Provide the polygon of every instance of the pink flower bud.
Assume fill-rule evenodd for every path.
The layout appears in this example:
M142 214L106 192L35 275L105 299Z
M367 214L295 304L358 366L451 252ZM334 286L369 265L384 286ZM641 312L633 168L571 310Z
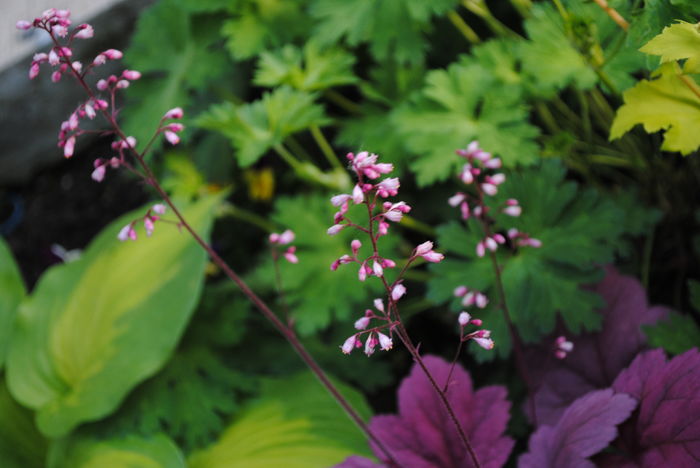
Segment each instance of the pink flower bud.
M153 219L149 216L148 216L144 218L144 226L146 231L146 235L149 237L151 236L154 230L154 224Z
M115 49L108 49L102 53L107 59L112 60L118 60L122 58L124 54L120 51Z
M465 220L469 219L470 215L469 204L465 201L460 206L460 210L462 219Z
M364 353L368 356L372 355L373 354L375 349L374 349L377 344L377 340L374 338L372 333L370 333L366 341L365 346Z
M337 234L347 226L344 224L337 224L333 226L332 226L327 230L327 234L332 236Z
M484 242L486 248L493 252L493 251L497 250L498 245L495 239L491 237L486 237L483 242Z
M482 185L481 183L481 188L486 195L492 196L496 195L498 190L496 185L489 183L483 183Z
M401 283L397 283L392 289L391 293L391 297L393 301L398 301L406 292L406 288Z
M509 216L516 217L520 216L522 209L521 207L516 205L517 206L509 206L503 209L503 213Z
M68 120L68 129L73 130L77 129L79 125L79 121L78 116L75 112L70 115L70 116Z
M385 311L383 301L379 298L375 299L374 299L373 303L375 308L381 312L383 312Z
M362 330L366 329L370 322L370 317L364 316L363 317L354 322L354 328L358 330Z
M365 281L367 277L367 272L365 267L365 263L363 262L360 267L358 271L358 277L359 281Z
M32 23L31 23L28 21L22 20L20 20L16 22L16 28L20 30L28 30L32 27Z
M165 137L168 142L173 145L177 145L180 141L180 137L175 133L171 131L165 131L164 134Z
M285 252L283 255L287 261L293 264L297 264L299 262L298 258L295 254L296 250L296 246L290 246Z
M115 169L119 167L121 165L121 161L120 159L116 157L112 157L109 161L109 165L113 168Z
M35 62L31 64L29 72L29 78L30 80L36 78L36 76L38 76L40 69L39 64Z
M498 233L497 233L492 236L492 238L499 244L504 244L506 241L504 236Z
M361 204L364 200L364 194L359 184L356 184L353 189L352 194L352 199L355 205L356 204Z
M455 207L466 200L466 194L462 193L463 192L459 192L454 195L448 199L448 204L451 206Z
M554 353L554 354L556 358L561 360L565 358L567 354L567 353L561 350L556 350Z
M467 325L471 319L471 318L470 314L465 311L463 311L459 314L458 319L458 323L463 327Z
M385 335L380 332L377 332L379 343L381 350L386 351L392 349L393 345L392 339Z
M433 246L433 242L429 241L427 241L417 246L414 253L415 256L421 256L428 253L432 250Z
M91 175L91 178L97 182L102 182L105 176L106 172L106 167L105 163L100 165L96 166Z
M92 26L88 24L81 24L76 28L80 30L74 36L74 37L82 39L88 39L93 37L94 35L94 30Z
M180 119L183 117L184 113L182 108L178 107L177 107L167 111L164 115L163 119Z
M126 140L125 140L127 145L126 148L135 148L137 144L137 141L135 137L131 136L127 136Z
M485 308L488 303L488 299L484 294L479 292L475 294L474 298L474 302L477 307L482 309Z
M501 167L502 163L500 159L498 158L493 158L484 162L484 167L492 169L497 169Z
M65 26L58 24L52 27L52 33L59 37L64 38L67 34L68 30Z
M271 233L269 236L269 242L273 244L277 244L279 241L279 234L277 233Z
M346 202L352 198L350 195L346 194L339 194L341 195L336 195L331 198L331 204L334 206L339 207L346 203Z
M375 260L373 262L373 273L378 277L382 277L383 275L383 268L380 263Z
M295 237L295 235L293 231L288 229L283 232L283 233L279 235L278 243L281 245L285 245L290 243L294 241Z
M362 244L360 240L359 240L356 239L351 242L351 249L354 255L356 256L358 254L360 247L361 249Z
M117 237L121 242L125 241L130 238L133 240L137 239L136 238L135 232L133 228L133 223L129 223L120 230ZM133 236L132 234L133 231Z
M357 338L356 339L356 335L353 335L346 339L344 343L341 347L342 352L345 354L349 354L355 347Z
M74 152L75 143L76 139L75 136L70 136L66 141L64 148L64 156L65 158L69 158L73 156Z
M107 109L108 105L107 101L102 99L96 99L94 102L94 106L96 110Z
M489 182L495 185L499 185L503 183L506 179L505 175L501 173L496 173L498 174L495 174L489 178Z
M377 234L380 236L386 235L388 233L389 225L387 222L381 221L378 224Z
M179 132L183 130L185 128L183 124L179 123L170 123L172 124L168 124L165 128L168 130L175 132Z
M49 53L48 57L48 61L50 65L54 66L59 64L60 62L60 58L55 49L52 48Z
M377 193L380 197L385 198L397 195L400 186L400 182L398 178L387 178L380 182L376 185Z
M431 251L421 256L427 261L433 263L437 263L441 262L444 258L444 255L434 251Z
M453 295L456 297L462 297L467 294L468 290L467 286L462 285L457 287L453 290Z
M488 338L486 338L474 337L473 340L476 341L478 345L487 350L490 350L494 348L495 344L492 339Z
M396 267L396 263L393 260L389 259L382 259L381 264L383 268L394 268Z
M530 238L529 240L528 238L528 245L535 248L538 248L542 246L542 242L539 240L534 238Z
M122 77L128 80L137 80L141 77L141 73L137 71L133 70L124 70L122 73Z
M473 325L477 326L481 326L483 323L481 319L473 319L469 322Z
M116 84L116 88L121 89L125 89L129 87L130 83L129 81L125 80L119 80Z
M470 291L465 294L462 301L462 305L465 307L468 307L474 304L475 298L476 293L474 291Z
M100 66L106 63L107 57L103 54L98 54L93 60L92 64L95 66ZM103 81L105 80L101 80L99 81Z
M468 164L464 165L464 166L460 175L460 177L463 183L468 184L466 185L471 184L474 180L474 176L472 172L472 167Z
M484 241L480 242L476 245L476 255L479 257L483 257L485 254L485 246L483 242Z

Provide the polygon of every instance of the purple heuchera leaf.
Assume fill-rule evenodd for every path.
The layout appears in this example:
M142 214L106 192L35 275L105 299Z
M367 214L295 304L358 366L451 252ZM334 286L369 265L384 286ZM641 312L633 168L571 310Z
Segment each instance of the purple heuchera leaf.
M399 415L378 415L370 421L370 429L383 443L401 466L415 468L470 468L474 466L460 438L440 400L423 371L418 365L414 365L409 376L401 383L398 393ZM455 367L448 384L447 380L451 365L438 357L426 356L422 359L437 383L442 388L447 387L447 396L476 453L482 468L499 468L506 462L515 441L503 434L509 418L510 403L506 398L506 389L502 386L491 386L482 388L475 392L468 372L459 366ZM371 465L361 465L356 456L337 466L345 468L358 468ZM371 445L375 455L383 462L387 462L378 446Z
M613 385L614 391L626 393L639 400L638 410L630 421L621 427L621 439L626 463L622 463L623 455L601 457L601 466L612 467L624 466L645 468L660 467L668 467L679 468L700 466L700 354L697 349L692 349L668 362L662 350L653 350L639 355L630 366L618 376Z
M593 289L605 299L606 305L601 311L603 318L603 328L598 332L573 336L566 331L558 333L546 341L548 345L553 344L555 336L564 333L574 344L574 350L563 360L554 359L552 346L541 349L528 349L528 360L538 364L531 368L532 377L538 388L535 398L536 423L554 425L565 409L577 398L592 390L609 387L615 378L646 345L646 338L641 329L641 325L652 324L666 316L669 310L664 307L649 307L643 287L635 278L619 274L613 267L607 267L605 278Z
M529 452L519 458L518 468L593 468L596 466L587 458L603 450L618 434L617 425L628 418L636 406L636 400L622 393L615 394L612 389L592 391L579 399L566 409L555 426L542 425L531 437L529 443Z

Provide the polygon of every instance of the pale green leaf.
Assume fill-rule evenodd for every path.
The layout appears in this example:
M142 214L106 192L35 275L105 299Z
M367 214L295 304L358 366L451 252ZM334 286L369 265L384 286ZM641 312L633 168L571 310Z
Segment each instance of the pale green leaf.
M249 405L223 433L218 441L208 448L192 455L188 460L190 468L313 468L324 468L339 463L352 454L369 455L369 450L364 436L349 419L338 404L309 372L291 378L268 380L264 386L259 400ZM370 415L370 410L359 393L343 385L338 385L339 389L365 419Z
M176 345L198 300L206 261L204 251L184 232L171 225L159 222L152 237L148 239L140 228L138 241L121 243L116 238L117 233L125 224L144 215L145 208L126 215L110 225L92 242L80 260L53 268L45 273L32 296L20 306L15 337L8 354L8 384L13 395L23 404L36 410L39 430L52 437L67 434L79 423L98 419L112 412L131 388L157 371L164 363ZM194 228L206 237L212 221L212 210L219 200L219 196L212 196L181 209Z
M7 389L4 377L0 379L0 465L4 468L44 468L47 448L47 440L37 431L32 413L14 400Z
M624 104L618 109L610 131L610 140L619 138L638 124L642 124L647 134L664 130L664 140L661 148L666 151L676 151L686 155L696 150L700 145L700 134L697 130L700 125L700 99L682 79L678 67L675 63L668 63L661 66L653 80L643 80L623 94ZM694 82L692 77L685 75L685 79L691 80L691 87Z
M7 349L12 336L17 307L26 295L25 288L21 275L10 250L6 243L0 237L0 370L4 366Z
M132 435L120 438L100 440L82 431L54 443L50 450L48 468L186 468L184 456L175 444L163 434L149 438L143 438Z
M665 28L662 32L642 47L639 51L652 55L660 55L662 63L678 60L689 59L700 60L700 28L698 24L693 24L682 21Z

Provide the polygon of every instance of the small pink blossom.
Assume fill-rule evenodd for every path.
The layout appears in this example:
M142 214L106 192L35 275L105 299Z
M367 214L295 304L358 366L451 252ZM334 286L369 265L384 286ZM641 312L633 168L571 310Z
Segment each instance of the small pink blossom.
M375 308L381 312L385 312L383 300L379 298L376 299L374 299L373 303Z
M381 263L374 260L373 263L373 267L372 267L374 275L378 277L382 277L384 272Z
M141 73L137 71L133 70L124 70L122 73L122 77L128 80L137 80L141 77Z
M16 28L20 30L28 30L32 28L32 24L28 21L22 20L20 20L16 22Z
M423 259L429 262L433 263L437 263L441 262L444 258L444 255L434 251L431 251L421 256Z
M146 231L146 235L149 237L151 236L155 228L153 219L149 216L144 217L144 226Z
M354 239L351 243L351 249L353 253L356 257L362 245L361 241L357 239Z
M137 237L136 232L133 227L133 223L129 223L120 230L117 237L122 242L128 240L126 239L136 240Z
M358 280L362 282L366 280L367 276L366 263L363 262L360 266L359 270L358 271Z
M454 289L453 294L456 297L462 297L466 295L468 291L467 287L463 285L459 286L458 286Z
M164 135L166 139L169 143L173 145L177 145L180 141L180 137L174 132L168 130L164 132Z
M397 283L392 289L391 293L391 297L394 302L398 301L400 298L404 296L407 291L405 287L402 283Z
M36 76L38 76L40 70L39 63L32 63L30 67L29 74L29 78L30 80L36 78Z
M387 178L380 182L376 185L377 193L380 197L385 198L397 195L400 186L400 182L398 178Z
M354 323L354 328L358 330L362 330L366 329L370 322L371 318L367 316L363 316Z
M487 338L475 337L473 339L478 345L487 350L491 350L494 348L495 344L491 338Z
M355 348L357 339L356 335L352 335L346 339L344 343L341 347L342 352L345 354L350 354L354 348Z
M48 56L48 61L50 65L55 66L59 64L60 62L60 58L58 54L54 48L52 48L49 53Z
M465 311L463 311L459 314L458 319L458 323L463 327L467 325L471 319L471 315Z
M481 188L484 193L490 196L492 196L496 195L498 191L497 186L491 183L483 183L482 185L481 183Z
M120 51L115 49L109 49L105 51L100 55L104 55L107 59L112 60L118 60L122 58L124 54Z
M70 136L66 141L64 147L64 156L65 158L69 158L73 156L74 152L75 144L76 139L75 136Z
M377 332L378 339L381 350L386 351L392 349L393 345L392 339L390 338L386 335L380 332Z
M105 176L106 172L106 164L102 164L97 166L96 166L91 175L91 178L97 182L102 182Z
M336 195L331 198L331 204L334 206L339 207L343 205L347 202L352 198L351 195L347 194L338 194L340 195Z
M295 253L296 251L296 246L289 246L283 255L287 261L293 264L297 264L299 262L298 258Z
M81 24L75 29L79 30L74 36L75 38L86 39L92 38L94 35L94 30L92 26L88 24Z
M159 204L154 204L152 208L151 208L153 212L159 215L161 215L165 214L166 210L166 205L165 205L161 203L157 203Z
M476 245L476 255L479 257L483 257L485 254L485 246L482 240Z
M327 234L332 236L337 234L347 226L344 224L337 224L333 226L332 226L327 230Z
M417 256L421 256L428 253L432 251L433 247L433 242L430 241L426 241L416 247L414 255Z
M178 107L171 109L166 112L163 117L163 119L180 119L183 117L184 113L182 108Z
M466 200L466 194L462 192L457 192L457 193L448 199L448 204L453 207L456 207Z
M369 333L365 345L364 353L369 357L370 356L374 353L376 345L378 344L378 340L374 337L372 333Z

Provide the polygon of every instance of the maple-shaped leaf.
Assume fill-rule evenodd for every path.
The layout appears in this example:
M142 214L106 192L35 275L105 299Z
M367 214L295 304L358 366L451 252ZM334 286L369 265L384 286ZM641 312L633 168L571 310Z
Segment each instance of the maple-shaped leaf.
M265 50L281 46L294 40L307 37L311 27L311 23L308 15L304 10L306 1L270 0L231 0L228 7L232 16L224 22L220 31L227 40L226 45L232 57L236 60L243 60L248 59Z
M458 0L435 0L428 2L421 0L313 0L309 13L317 20L313 36L325 44L337 43L343 39L352 47L368 42L370 51L375 58L381 61L389 59L416 64L421 62L427 45L423 36L430 28L430 21L433 16L440 15L457 6Z
M127 399L118 413L96 427L110 434L136 432L147 436L165 432L187 451L204 446L224 427L227 418L239 408L242 397L254 389L254 380L233 369L215 352L200 345L179 350L160 373L137 388Z
M617 393L626 393L638 400L638 408L631 419L620 428L620 441L618 455L603 455L597 465L605 468L622 467L629 468L684 467L697 467L700 460L700 354L696 348L667 361L662 350L653 350L641 354L617 377L612 387Z
M576 399L592 390L609 387L621 370L625 368L646 345L646 339L641 327L658 321L667 315L669 309L659 306L649 306L645 291L638 279L622 275L613 268L608 266L605 278L592 289L605 301L605 306L599 311L603 318L602 330L593 333L573 334L565 328L559 329L556 335L562 334L574 343L574 349L562 360L555 359L553 355L555 335L543 340L543 347L532 347L527 350L528 362L534 364L527 369L537 387L535 397L536 423L552 425L559 419L563 411Z
M385 446L401 466L416 468L433 468L474 467L473 463L440 399L420 366L414 363L410 375L401 382L398 392L399 415L376 415L370 422L370 429ZM474 450L482 468L498 468L504 465L514 444L512 439L504 435L509 416L510 403L506 398L506 388L501 386L490 386L474 391L469 373L458 364L450 375L451 365L441 358L427 355L422 359L438 386L447 389L447 397ZM360 468L364 462L355 458L340 464L339 468ZM376 445L370 442L375 455L384 462L388 462L383 453Z
M543 425L530 437L528 453L521 456L518 463L518 468L594 468L595 466L588 458L604 449L618 434L617 425L628 418L638 403L635 399L623 393L615 394L611 388L591 392L573 402L566 410L554 426Z
M541 248L522 247L515 252L506 247L499 248L497 253L510 314L521 338L526 342L534 342L553 331L558 314L572 332L599 329L601 319L596 309L603 305L598 295L581 287L596 282L602 277L599 265L610 262L628 229L628 218L638 219L635 211L644 208L623 206L591 189L580 188L576 182L565 180L565 168L555 160L548 160L531 169L507 172L506 180L495 197L489 197L490 213L494 214L498 229L506 230L513 227L541 241ZM493 298L491 310L478 314L488 328L497 328L502 334L491 334L496 344L495 352L504 358L510 353L510 339L500 311L496 309L498 296L490 257L476 257L475 246L485 237L479 223L472 219L465 227L455 221L438 227L438 244L448 251L446 261L431 266L434 277L428 284L428 297L437 302L452 301L452 310L460 310L460 302L451 294L456 286L463 285L485 292ZM517 199L522 207L522 215L516 219L498 212L508 198ZM475 350L480 359L492 359L495 353Z
M681 21L677 23L667 27L658 35L643 46L639 51L652 55L660 55L662 63L670 62L678 60L687 59L686 67L693 69L700 64L700 30L698 25Z
M700 89L693 77L689 75L681 75L680 67L675 62L663 64L654 74L652 80L642 80L634 87L623 93L624 104L618 109L610 131L610 139L613 140L621 137L639 123L648 134L664 130L664 138L661 150L680 152L684 155L690 154L700 146L700 132L696 131L700 123L700 98L691 88Z
M327 327L333 318L342 320L361 315L372 303L372 299L386 294L380 281L373 276L364 282L358 281L358 266L354 263L340 266L337 271L330 271L330 264L342 255L350 253L350 242L354 239L360 239L364 244L359 254L363 258L369 256L370 247L362 232L346 229L331 237L325 232L332 225L334 213L337 209L330 204L330 197L322 196L299 195L292 198L282 197L277 200L272 218L279 226L295 231L299 264L280 262L281 275L285 297L298 332L305 335ZM253 285L276 294L275 277L269 253L265 253L259 268L252 275ZM383 256L399 261L395 254L396 236L388 235L379 240L379 249ZM363 205L353 207L347 215L360 223L367 215ZM391 279L393 272L388 269L386 275Z
M651 347L659 347L671 354L680 354L694 347L700 346L700 328L694 319L691 315L685 315L675 312L671 312L667 320L662 321L651 326L644 327L644 331Z
M283 142L286 137L314 125L322 125L327 122L322 107L314 103L315 95L284 86L264 94L262 98L254 102L238 105L228 102L211 106L208 110L197 119L197 124L202 127L218 131L228 137L237 151L236 157L241 167L247 167L253 164L271 148Z
M255 84L269 87L288 85L296 89L304 91L319 91L332 87L355 83L357 79L351 70L355 61L354 56L340 48L321 48L314 40L306 43L302 49L292 45L287 45L280 49L261 53L254 79Z
M528 109L523 100L520 87L504 85L487 69L469 57L464 57L458 62L453 64L446 70L436 70L427 74L424 88L408 103L394 113L394 123L405 140L405 147L417 156L410 165L415 173L419 185L424 186L445 179L455 172L461 161L454 156L454 150L477 138L482 146L501 158L507 166L534 163L538 157L538 147L534 140L539 130L528 123Z
M167 110L176 107L187 108L191 101L190 90L204 88L210 82L223 74L227 69L227 55L213 46L218 39L219 19L208 15L194 15L176 0L164 0L145 11L139 18L130 46L124 53L125 62L128 67L141 72L145 75L126 90L129 102L121 114L124 120L123 127L126 134L135 136L141 149L157 130L160 119Z

